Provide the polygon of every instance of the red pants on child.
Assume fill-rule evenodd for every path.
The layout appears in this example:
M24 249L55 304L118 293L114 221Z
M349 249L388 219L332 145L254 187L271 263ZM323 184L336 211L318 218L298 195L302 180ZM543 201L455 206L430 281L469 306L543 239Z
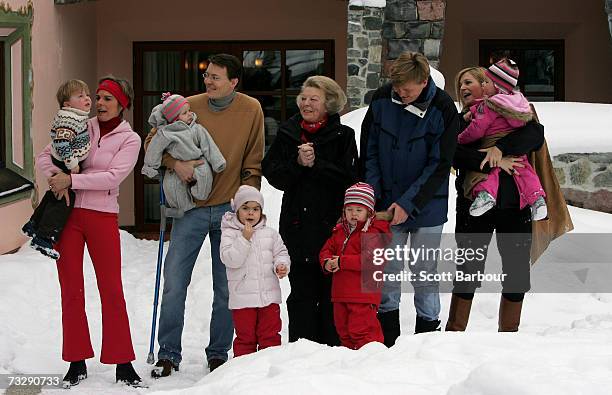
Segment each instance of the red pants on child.
M232 313L236 335L233 344L234 357L237 357L242 355L249 354L268 347L281 345L281 338L280 333L282 325L280 315L280 306L277 304L271 304L262 308L253 308L233 309Z
M384 342L384 336L379 322L377 316L377 306L372 304L360 303L334 302L334 322L342 345L351 349L359 349L364 345L371 342Z
M116 364L129 362L135 360L121 278L121 253L117 214L78 208L74 207L55 247L61 255L57 263L58 274L61 290L63 341L62 359L68 362L83 360L95 356L91 343L85 307L83 264L84 247L86 243L94 268L101 301L102 317L102 347L100 361L106 364Z

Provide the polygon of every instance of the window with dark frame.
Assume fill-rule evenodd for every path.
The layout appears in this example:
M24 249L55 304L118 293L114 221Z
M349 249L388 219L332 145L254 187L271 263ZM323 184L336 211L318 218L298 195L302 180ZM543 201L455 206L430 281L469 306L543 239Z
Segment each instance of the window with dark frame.
M264 113L266 151L277 134L280 124L298 112L296 98L305 79L312 75L324 75L334 78L333 40L312 41L240 41L224 42L134 42L134 84L135 92L134 115L134 128L144 139L150 130L148 118L153 107L160 103L161 94L168 91L186 96L206 92L202 75L208 66L208 56L218 53L228 53L237 56L243 63L243 76L237 90L259 100ZM144 155L142 151L135 169L135 231L146 232L157 230L159 219L159 191L158 180L145 177L140 174Z
M564 40L526 40L482 39L479 43L479 61L481 66L486 67L504 57L508 57L516 62L520 71L518 82L521 92L531 101L564 101Z

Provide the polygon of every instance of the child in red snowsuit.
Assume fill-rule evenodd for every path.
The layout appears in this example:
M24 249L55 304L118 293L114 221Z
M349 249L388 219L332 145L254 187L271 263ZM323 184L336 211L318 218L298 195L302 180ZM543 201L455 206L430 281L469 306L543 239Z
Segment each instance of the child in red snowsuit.
M357 349L370 342L376 341L383 343L384 338L380 324L377 318L377 311L381 300L380 287L374 280L373 273L378 270L382 271L382 265L373 264L373 252L375 248L384 248L391 239L390 234L389 223L375 218L374 207L375 203L374 192L370 185L360 182L348 188L345 194L342 222L335 226L332 234L320 252L320 263L326 273L332 273L332 299L334 311L334 322L342 345L348 348Z

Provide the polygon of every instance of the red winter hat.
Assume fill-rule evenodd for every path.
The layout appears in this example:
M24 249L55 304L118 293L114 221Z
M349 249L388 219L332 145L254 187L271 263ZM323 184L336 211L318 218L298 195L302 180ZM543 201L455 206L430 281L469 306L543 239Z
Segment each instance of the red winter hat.
M360 204L368 208L372 213L375 208L375 201L374 190L368 183L358 182L347 189L345 193L344 206L351 204Z
M507 94L511 94L518 82L519 70L515 62L507 58L503 58L484 71L487 77L491 79L497 89L502 93Z

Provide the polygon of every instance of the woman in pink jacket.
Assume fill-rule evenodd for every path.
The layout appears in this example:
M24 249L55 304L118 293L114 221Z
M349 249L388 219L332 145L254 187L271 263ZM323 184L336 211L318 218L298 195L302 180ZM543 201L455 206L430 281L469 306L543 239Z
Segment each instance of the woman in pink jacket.
M232 209L236 212L226 212L221 223L222 236L220 246L220 257L226 268L229 292L229 308L232 312L236 335L233 345L234 356L236 357L281 344L281 321L280 314L281 292L279 280L289 274L290 262L289 255L279 233L266 225L266 218L263 214L263 196L256 188L246 185L241 185L232 201Z
M140 138L123 118L124 110L129 110L133 100L133 89L127 81L108 76L100 80L96 93L96 105L97 115L87 122L92 149L79 174L66 174L52 164L49 145L38 155L36 161L37 169L48 178L49 188L59 198L68 196L68 187L76 193L74 208L55 247L61 253L57 265L61 290L63 337L62 358L71 365L64 379L64 388L76 385L87 376L85 360L94 356L90 338L85 308L83 265L84 247L86 243L95 270L102 309L103 334L100 361L106 364L116 364L116 381L139 387L142 381L131 365L131 361L135 360L122 285L120 240L117 215L119 210L117 199L120 184L133 169L136 163L141 143Z

